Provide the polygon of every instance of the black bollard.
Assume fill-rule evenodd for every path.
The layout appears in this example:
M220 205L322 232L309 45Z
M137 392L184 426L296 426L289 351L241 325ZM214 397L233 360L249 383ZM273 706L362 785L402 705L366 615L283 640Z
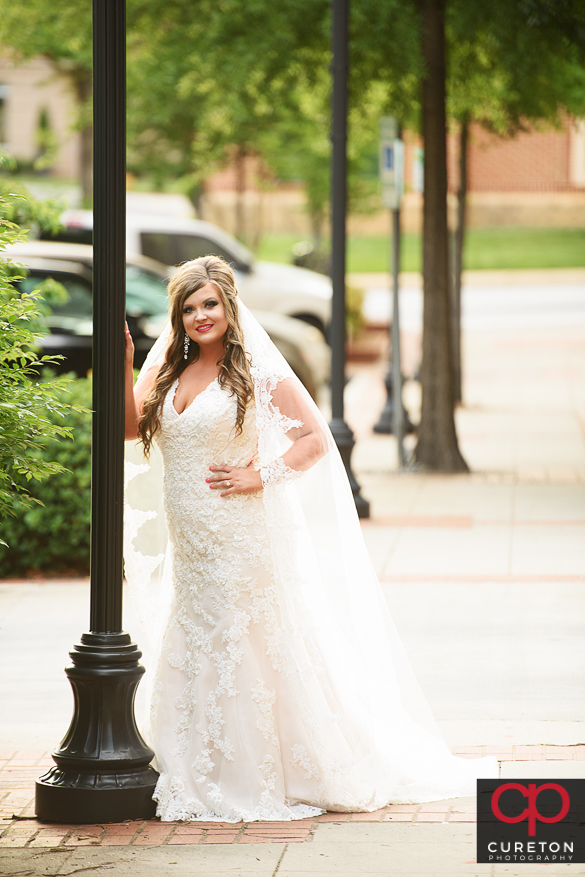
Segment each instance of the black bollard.
M384 380L387 396L384 406L380 415L379 419L373 427L373 431L380 434L393 434L395 417L394 407L395 403L394 394L394 379L392 365L390 365ZM402 408L402 424L404 434L410 434L415 432L415 428L410 419L407 411L403 403ZM401 380L404 382L404 375Z

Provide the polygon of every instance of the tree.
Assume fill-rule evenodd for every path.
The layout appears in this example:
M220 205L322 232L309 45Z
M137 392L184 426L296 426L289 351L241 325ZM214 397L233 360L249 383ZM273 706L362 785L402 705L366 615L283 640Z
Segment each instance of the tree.
M459 451L453 413L452 348L449 291L449 266L447 212L446 108L445 93L445 45L444 26L445 0L422 0L422 49L427 71L422 83L422 130L425 146L425 169L423 223L423 282L424 288L423 353L421 370L422 400L421 418L416 449L416 460L429 468L447 471L467 471L468 467Z
M24 274L10 259L0 256L0 520L14 514L14 504L17 497L22 507L33 502L27 486L63 469L60 465L42 457L42 449L52 437L71 437L71 427L66 424L64 418L71 406L61 399L67 382L64 378L39 381L39 371L56 360L46 356L39 359L36 351L42 335L40 320L45 305L40 290L21 296L12 283ZM39 222L46 227L54 226L59 207L42 205L23 195L9 195L0 188L0 253L10 244L26 238L27 232L13 221L17 218L24 224Z
M585 47L585 11L580 5L568 2L553 5L545 0L518 0L512 4L498 0L460 3L455 0L448 5L447 36L449 60L448 87L448 115L457 122L459 130L459 177L457 223L454 236L451 297L454 402L461 402L461 333L460 318L461 280L466 223L467 167L470 128L473 122L502 137L513 137L520 131L544 125L556 126L572 115L579 117L585 113L585 68L583 62Z
M196 167L193 155L193 144L202 126L202 102L212 83L208 78L204 56L197 50L203 38L203 22L198 3L149 1L141 3L130 0L128 7L127 45L128 49L127 79L128 169L136 174L150 176L156 186L162 188L169 179L178 181L179 186L199 211L204 179L217 157L209 154L206 168ZM199 84L200 93L195 95L188 86L193 80Z
M0 45L13 50L15 58L24 60L39 56L46 58L52 65L57 74L66 78L70 84L77 106L76 126L80 133L80 165L82 196L85 204L92 203L92 132L91 109L92 81L92 31L91 4L75 2L71 0L52 0L51 4L42 0L28 0L23 4L16 4L10 0L0 0Z
M129 6L129 166L133 171L172 176L198 207L205 178L226 162L235 163L240 197L246 186L244 172L246 156L256 156L269 175L303 181L316 245L321 245L329 197L329 61L328 3L299 0L277 8L263 0L247 6L228 0L221 5L200 0L195 11L180 3L152 2ZM364 180L363 167L375 149L377 117L387 96L375 89L353 106L354 126L350 149L350 204L353 209L366 208L376 185ZM243 212L239 209L238 236L244 237ZM262 23L270 18L271 28Z

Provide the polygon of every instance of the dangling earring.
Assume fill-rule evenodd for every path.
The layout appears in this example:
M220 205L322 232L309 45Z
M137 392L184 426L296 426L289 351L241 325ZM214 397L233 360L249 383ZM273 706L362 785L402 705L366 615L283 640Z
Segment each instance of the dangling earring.
M184 345L184 359L186 360L188 359L188 355L190 344L190 339L189 335L185 332Z

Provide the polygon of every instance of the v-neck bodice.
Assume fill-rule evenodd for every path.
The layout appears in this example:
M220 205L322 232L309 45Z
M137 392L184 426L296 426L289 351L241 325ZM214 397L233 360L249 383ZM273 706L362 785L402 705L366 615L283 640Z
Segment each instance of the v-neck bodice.
M175 503L177 498L188 496L198 503L219 497L218 491L211 491L205 481L211 465L226 463L230 465L246 467L257 455L257 434L254 402L248 405L241 435L235 435L237 403L229 388L222 387L217 377L179 414L173 405L178 383L177 379L171 386L164 401L161 416L160 428L155 436L162 453L164 468L164 493L166 506Z
M181 378L177 378L169 390L169 394L171 397L172 407L178 417L183 416L188 410L193 405L212 388L214 384L219 384L219 377L216 377L201 391L197 394L189 404L184 408L182 412L177 412L174 401L179 384Z

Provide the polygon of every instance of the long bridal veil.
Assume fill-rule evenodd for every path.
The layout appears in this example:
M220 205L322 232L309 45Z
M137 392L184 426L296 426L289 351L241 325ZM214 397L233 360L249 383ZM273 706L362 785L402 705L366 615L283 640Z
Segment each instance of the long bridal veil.
M475 793L475 778L498 776L496 759L463 760L453 757L443 739L411 669L365 546L345 470L327 424L315 403L248 309L239 301L239 312L254 382L258 447L255 464L263 474L268 540L281 624L267 645L289 685L318 760L319 800L309 802L333 810L373 810L389 802L418 802ZM160 461L156 455L145 461L136 446L128 446L125 540L126 578L145 628L143 635L150 651L156 655L164 630L172 585L161 504ZM320 459L313 465L298 455L293 468L279 465L278 457L292 446L290 436L308 422L321 445ZM167 329L153 348L138 379L163 361L169 334Z

